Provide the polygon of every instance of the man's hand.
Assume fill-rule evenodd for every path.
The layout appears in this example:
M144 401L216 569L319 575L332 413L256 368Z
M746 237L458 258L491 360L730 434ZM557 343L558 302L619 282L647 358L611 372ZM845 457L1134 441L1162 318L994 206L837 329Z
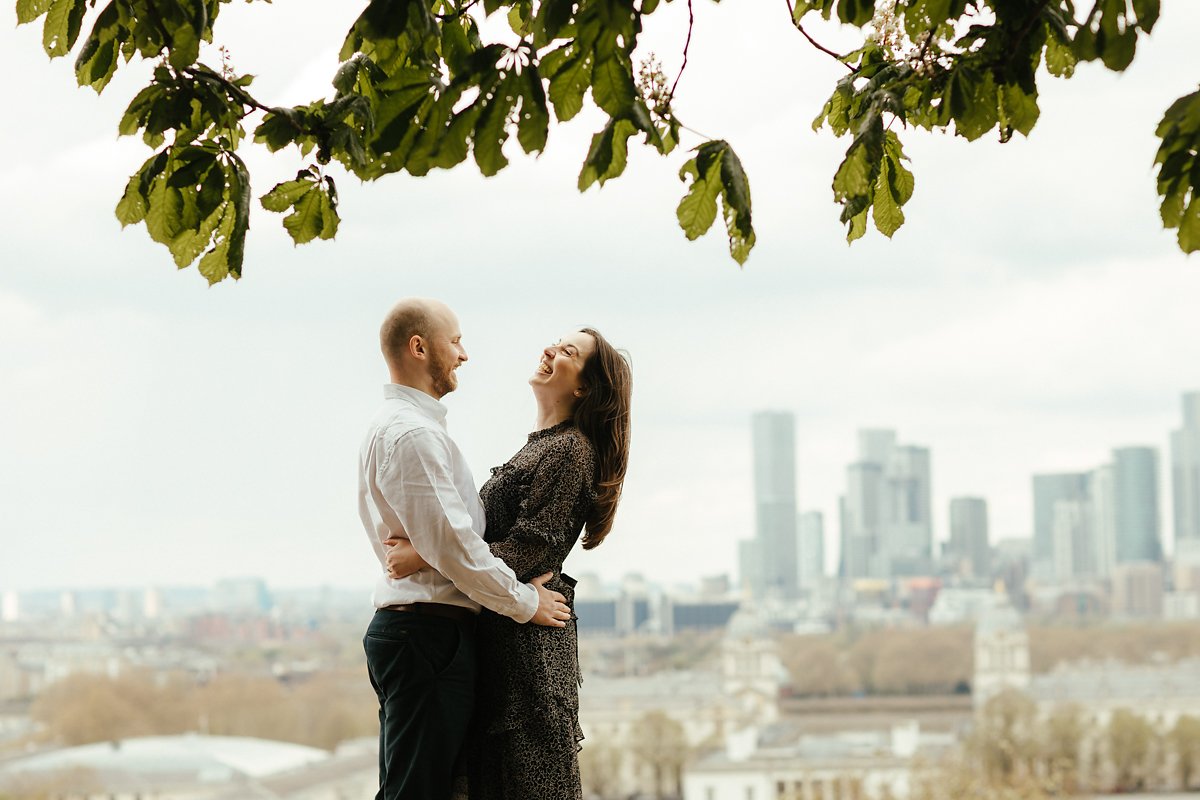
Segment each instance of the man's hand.
M555 591L545 589L544 584L553 576L554 572L548 572L530 581L538 593L539 603L538 609L530 620L531 623L548 627L565 627L566 623L571 617L570 607L566 604L566 597Z

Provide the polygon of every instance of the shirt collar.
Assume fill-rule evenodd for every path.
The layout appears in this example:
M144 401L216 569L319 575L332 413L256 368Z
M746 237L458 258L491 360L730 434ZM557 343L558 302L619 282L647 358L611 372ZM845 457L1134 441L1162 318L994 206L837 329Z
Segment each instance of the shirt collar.
M447 410L444 404L423 391L404 385L392 383L384 384L384 399L398 399L407 401L415 406L422 412L444 426L447 414Z

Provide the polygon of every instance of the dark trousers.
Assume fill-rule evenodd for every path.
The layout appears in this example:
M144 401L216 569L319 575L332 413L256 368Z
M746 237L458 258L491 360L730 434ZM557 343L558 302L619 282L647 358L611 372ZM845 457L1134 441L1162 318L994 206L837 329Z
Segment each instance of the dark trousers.
M379 747L379 789L375 800L440 800L450 797L456 759L467 731L474 704L476 663L474 623L415 613L378 610L369 625L364 640L368 672L379 701L380 738Z

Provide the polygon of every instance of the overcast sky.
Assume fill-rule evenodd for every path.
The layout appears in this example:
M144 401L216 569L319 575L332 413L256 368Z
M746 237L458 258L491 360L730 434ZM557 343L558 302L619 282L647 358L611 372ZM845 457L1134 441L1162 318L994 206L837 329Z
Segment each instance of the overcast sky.
M589 112L551 133L549 153L530 160L511 142L512 167L488 180L468 165L420 180L395 175L368 186L341 179L343 224L336 240L293 249L276 216L255 206L243 280L208 288L194 268L180 272L140 225L122 232L111 211L128 177L149 154L139 140L116 138L118 115L145 77L144 66L117 77L101 98L74 85L71 58L47 63L37 27L16 28L11 2L0 15L0 64L6 109L0 130L3 263L0 280L0 589L206 583L227 576L260 575L276 586L321 585L370 588L375 568L355 511L356 453L386 376L374 338L382 316L397 297L416 293L443 298L458 311L470 357L448 402L451 428L479 481L521 445L534 417L527 381L543 345L581 325L594 325L633 355L635 382L633 455L614 534L598 550L572 555L567 570L615 579L632 570L668 584L736 570L736 541L751 534L750 413L766 407L796 412L799 506L825 512L829 563L836 557L836 505L859 427L894 427L903 441L932 448L936 538L945 539L948 498L969 493L988 498L994 539L1030 535L1032 473L1093 468L1126 443L1165 447L1184 390L1200 388L1200 260L1183 256L1159 222L1152 170L1155 125L1170 102L1200 82L1200 5L1169 1L1154 36L1123 76L1084 64L1072 81L1042 81L1042 116L1030 139L1003 144L909 131L902 135L917 181L906 224L890 243L876 232L848 247L828 185L847 143L809 125L843 69L788 27L785 9L698 0L690 63L675 97L679 115L691 127L734 144L751 179L758 247L739 271L718 232L688 244L674 222L683 152L664 158L636 147L625 177L580 195L575 178L599 116ZM224 6L218 32L238 69L260 75L253 89L268 104L301 103L329 93L339 43L359 4L307 2ZM642 49L655 51L674 76L686 27L686 6L676 1L650 18ZM304 164L295 153L249 156L257 197ZM814 26L832 46L850 46L852 30Z

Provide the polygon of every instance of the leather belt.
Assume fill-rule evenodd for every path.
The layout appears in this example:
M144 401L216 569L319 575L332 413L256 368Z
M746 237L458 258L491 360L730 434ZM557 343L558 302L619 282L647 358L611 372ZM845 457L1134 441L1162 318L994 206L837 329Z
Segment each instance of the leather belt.
M473 621L477 618L477 614L466 607L448 604L425 602L392 605L383 607L383 610L412 613L446 618L461 622L468 622Z

